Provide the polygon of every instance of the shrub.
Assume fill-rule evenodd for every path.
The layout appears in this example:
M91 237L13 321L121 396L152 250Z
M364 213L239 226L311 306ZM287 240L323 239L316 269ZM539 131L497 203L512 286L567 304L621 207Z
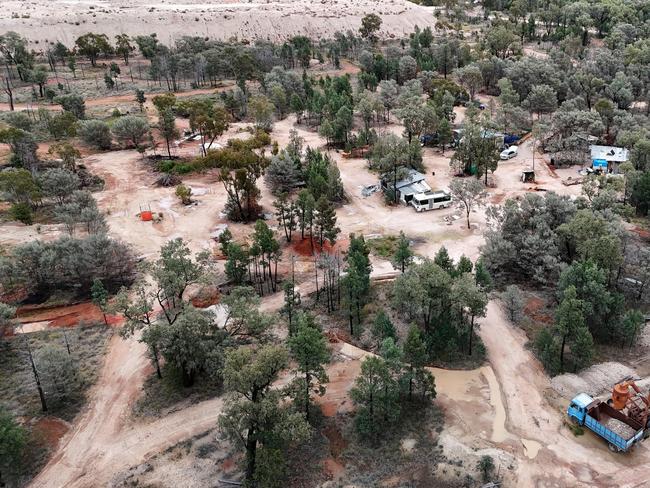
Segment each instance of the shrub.
M74 114L77 119L81 119L85 118L85 104L84 100L80 95L76 94L64 94L66 95L61 95L55 98L54 101L62 106L63 110Z
M175 166L175 162L170 160L163 160L158 163L158 171L166 173L168 173L173 170L174 166Z
M192 192L191 188L181 184L176 187L175 195L180 199L182 204L187 205L192 202L191 198Z
M105 150L110 149L111 145L111 134L109 126L105 122L98 120L89 120L80 123L79 126L78 132L81 138L85 143L100 149Z
M10 125L19 129L29 132L32 128L32 121L28 115L24 112L11 112L5 115L4 120Z
M16 203L11 206L9 212L13 220L19 221L27 225L31 225L33 223L31 206L26 203Z

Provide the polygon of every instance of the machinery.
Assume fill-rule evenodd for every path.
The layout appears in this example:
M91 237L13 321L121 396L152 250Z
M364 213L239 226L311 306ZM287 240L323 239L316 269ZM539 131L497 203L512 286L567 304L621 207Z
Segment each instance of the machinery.
M623 413L637 422L644 426L648 426L648 422L650 413L650 392L647 396L643 396L640 389L636 384L634 380L630 378L625 378L622 382L618 383L613 387L611 400L607 401L614 409Z

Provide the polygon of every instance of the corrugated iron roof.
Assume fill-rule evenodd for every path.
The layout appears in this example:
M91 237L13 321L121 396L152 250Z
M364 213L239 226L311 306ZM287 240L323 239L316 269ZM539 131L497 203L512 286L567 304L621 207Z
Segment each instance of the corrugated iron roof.
M598 160L596 159L604 160L608 162L627 162L629 155L629 151L625 148L613 146L590 145L591 157L592 160Z

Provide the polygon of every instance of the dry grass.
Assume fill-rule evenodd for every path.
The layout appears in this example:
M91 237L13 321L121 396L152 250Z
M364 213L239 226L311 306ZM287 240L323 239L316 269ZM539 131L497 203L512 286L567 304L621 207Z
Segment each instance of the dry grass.
M395 427L384 432L378 445L372 445L359 438L354 430L353 417L347 416L337 417L343 436L350 442L341 457L346 469L343 485L370 486L440 486L433 476L437 463L444 460L441 447L437 443L438 434L442 429L444 416L436 406L405 411L402 417ZM412 442L412 450L406 452L402 447L402 443L406 438Z
M42 415L39 398L30 365L25 341L28 340L34 353L49 343L65 348L63 329L52 329L18 336L0 342L0 393L1 403L16 416L37 417ZM73 358L79 369L79 391L68 401L52 407L50 413L68 421L72 420L83 405L88 388L95 382L102 364L105 351L113 330L103 325L80 326L72 329L65 329Z
M215 397L221 394L223 390L220 383L203 375L197 377L195 383L192 387L183 387L179 372L172 367L163 367L162 373L163 378L159 379L154 371L148 378L143 386L143 393L134 405L133 412L136 417L160 417L187 407L195 403Z

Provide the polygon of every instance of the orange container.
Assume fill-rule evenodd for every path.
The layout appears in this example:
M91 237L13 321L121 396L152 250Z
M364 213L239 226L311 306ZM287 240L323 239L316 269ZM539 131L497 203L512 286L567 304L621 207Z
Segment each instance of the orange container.
M142 211L140 214L140 216L142 221L152 221L153 219L153 215L151 211Z
M622 410L626 405L631 395L630 394L629 388L627 383L615 384L612 392L613 408L618 410Z

